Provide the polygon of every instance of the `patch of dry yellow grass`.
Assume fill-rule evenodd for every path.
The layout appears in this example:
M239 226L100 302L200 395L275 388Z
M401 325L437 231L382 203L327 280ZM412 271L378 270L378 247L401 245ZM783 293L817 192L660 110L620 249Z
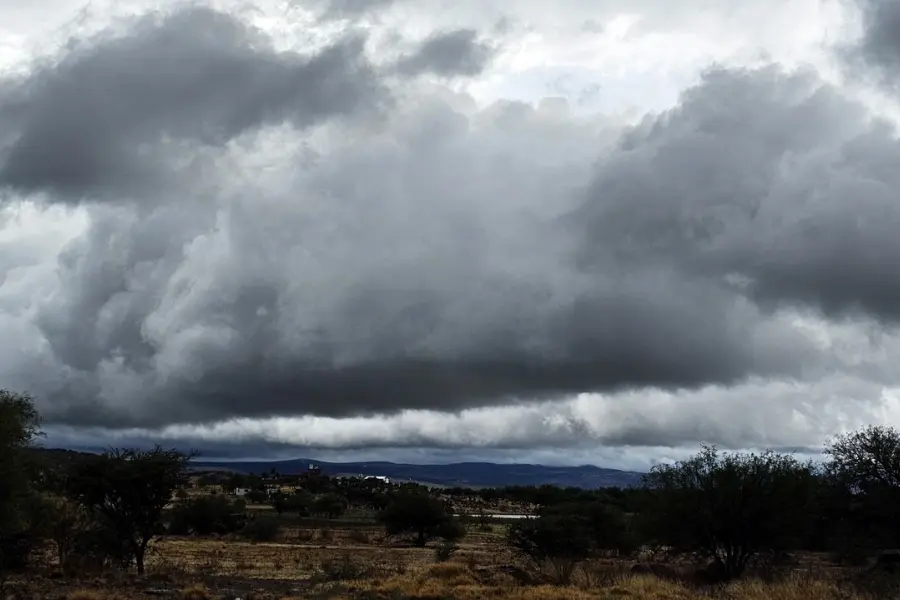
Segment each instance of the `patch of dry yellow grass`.
M194 585L183 589L180 595L181 600L210 600L210 595L208 589L202 585Z
M807 577L795 577L776 584L766 584L756 580L739 581L728 586L729 599L738 600L863 600L864 597L851 593L847 590L842 589L833 582L823 579L818 579Z
M432 565L384 580L353 582L348 586L349 599L364 593L386 598L451 598L455 600L706 600L718 599L739 600L870 600L841 589L831 581L797 577L776 583L767 583L752 580L733 583L714 592L697 590L683 583L665 580L649 575L623 575L604 586L522 586L511 579L485 581L480 574L457 562Z
M71 592L66 596L66 600L104 600L106 596L94 590L78 589Z

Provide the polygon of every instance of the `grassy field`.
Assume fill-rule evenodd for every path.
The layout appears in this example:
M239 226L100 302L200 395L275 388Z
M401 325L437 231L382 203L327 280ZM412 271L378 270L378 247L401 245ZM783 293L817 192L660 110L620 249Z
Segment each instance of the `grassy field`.
M800 564L765 581L758 577L715 588L704 588L677 577L666 578L630 573L635 560L609 560L589 562L578 567L569 585L549 585L541 581L542 569L524 564L504 546L504 525L494 523L487 532L473 526L450 561L438 562L434 547L416 548L387 538L376 524L358 518L328 523L313 523L285 517L279 540L269 543L252 543L235 536L216 538L165 537L156 541L148 558L148 574L142 577L112 573L68 579L54 573L53 565L48 563L44 574L13 582L9 587L15 599L122 600L129 598L181 598L185 600L249 600L295 598L374 600L521 600L588 599L680 600L720 598L726 600L878 600L898 597L891 588L883 586L866 591L852 576L821 557L804 556ZM869 577L855 578L872 584Z

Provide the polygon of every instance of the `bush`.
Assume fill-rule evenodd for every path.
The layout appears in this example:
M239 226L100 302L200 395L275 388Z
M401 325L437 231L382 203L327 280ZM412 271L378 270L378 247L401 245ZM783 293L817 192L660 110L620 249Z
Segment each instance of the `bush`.
M568 584L577 565L592 554L592 541L583 520L574 515L549 515L534 519L523 520L510 526L507 533L507 543L531 562L536 567L549 573L553 582L560 584Z
M191 534L200 535L223 534L232 533L240 530L246 523L246 517L236 504L223 496L207 496L193 499L176 506L172 511L168 529L169 533L175 535L184 535Z
M334 531L328 528L318 529L318 540L326 542L330 542L334 540Z
M611 553L620 556L631 556L639 547L636 537L630 529L621 511L600 501L583 501L579 502L568 502L540 509L539 515L543 517L563 517L580 521L581 527L589 539L590 545L590 555L595 556Z
M346 498L338 494L333 493L329 493L316 497L313 501L310 510L313 514L325 516L326 518L333 519L338 518L346 512L348 505Z
M449 511L445 503L424 493L418 492L403 492L394 497L379 517L388 535L411 534L415 536L415 544L423 548L429 539L440 538L447 540L457 540L465 535L465 528Z
M452 541L442 541L435 547L435 559L439 562L446 562L452 558L458 550L458 545Z
M713 561L725 580L739 577L751 560L760 555L770 555L792 549L806 529L815 485L815 468L809 463L802 463L790 456L767 452L760 454L719 453L709 446L693 458L670 465L657 465L644 479L650 495L642 519L646 533L654 543L679 553Z
M26 533L4 536L0 536L0 573L7 571L14 572L24 570L28 565L37 541L35 537Z
M360 544L366 544L370 543L370 539L369 534L365 531L358 529L353 529L347 534L347 538L351 541Z
M343 581L363 579L371 575L372 569L364 564L354 561L349 553L343 553L340 558L335 559L331 558L323 560L320 565L320 572L319 579L326 581Z
M278 519L270 516L257 516L247 522L242 531L242 535L255 542L270 542L276 540L280 533L281 525Z

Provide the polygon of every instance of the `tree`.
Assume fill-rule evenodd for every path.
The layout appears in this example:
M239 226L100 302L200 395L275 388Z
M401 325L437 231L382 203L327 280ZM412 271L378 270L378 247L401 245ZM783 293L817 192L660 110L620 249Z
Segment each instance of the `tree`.
M347 509L347 500L339 494L333 493L329 493L316 497L313 501L310 509L313 514L326 516L329 519L334 519L339 517L345 513Z
M592 541L584 520L576 516L562 513L542 516L523 520L510 526L507 531L507 542L510 546L532 562L539 568L549 567L552 571L552 578L555 583L565 584L569 582L577 564L592 555Z
M237 532L245 525L246 519L243 513L245 508L237 505L240 500L233 502L224 496L201 496L178 505L172 509L168 530L170 534L181 535L193 534L198 535L223 534Z
M900 431L887 426L871 426L864 429L836 437L827 445L825 452L829 459L826 465L826 478L831 492L829 507L831 520L839 527L837 533L846 539L850 535L854 538L853 542L871 547L895 547L900 537L900 518L895 511L900 499Z
M56 547L58 562L61 569L66 570L68 566L70 557L79 545L80 537L90 530L93 524L89 515L83 507L66 498L53 498L48 505L45 531Z
M280 518L285 512L292 510L293 497L277 492L271 496L271 505Z
M636 550L636 541L621 511L599 500L589 500L577 502L568 502L541 508L538 513L540 517L566 517L580 523L580 527L588 537L590 544L590 551L592 555L599 555L605 553L611 553L621 556L627 556Z
M281 523L279 519L266 515L257 515L248 520L242 530L242 534L255 542L270 542L277 539L281 528Z
M429 539L438 538L453 540L463 537L465 530L458 521L448 510L444 503L421 492L403 492L394 496L385 509L380 513L379 519L385 526L387 535L414 534L416 546L424 547Z
M761 454L719 454L714 447L706 447L702 452L690 459L671 465L657 465L644 479L649 492L644 525L652 540L677 552L691 554L711 560L723 579L739 577L751 559L761 553L774 553L792 548L804 531L807 511L815 483L815 471L811 463L800 463L791 456L768 452Z
M35 470L28 451L39 434L40 420L31 396L0 390L0 577L7 569L23 567L30 553L31 527L29 511L35 504L30 501L34 494L33 482Z
M309 493L304 490L296 490L291 506L298 515L301 518L310 516L315 498Z
M67 492L69 496L98 517L116 541L115 551L123 566L136 565L138 574L144 574L144 557L149 543L162 529L162 514L173 493L185 480L185 467L190 457L175 450L166 450L158 447L149 451L115 449L76 465L67 481Z

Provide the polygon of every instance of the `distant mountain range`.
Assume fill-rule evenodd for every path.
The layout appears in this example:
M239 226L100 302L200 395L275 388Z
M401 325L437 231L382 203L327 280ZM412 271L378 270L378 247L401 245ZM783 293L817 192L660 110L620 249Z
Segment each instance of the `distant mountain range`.
M306 471L310 465L316 465L325 475L372 475L385 476L396 482L411 481L444 487L469 487L474 488L516 486L537 486L547 484L562 487L576 487L586 489L594 489L604 487L627 487L639 484L643 473L603 468L589 465L570 467L556 467L526 464L505 464L472 462L437 465L420 465L385 462L368 462L332 463L303 458L281 461L196 461L191 464L197 470L224 470L256 474L275 470L282 474L293 474Z

